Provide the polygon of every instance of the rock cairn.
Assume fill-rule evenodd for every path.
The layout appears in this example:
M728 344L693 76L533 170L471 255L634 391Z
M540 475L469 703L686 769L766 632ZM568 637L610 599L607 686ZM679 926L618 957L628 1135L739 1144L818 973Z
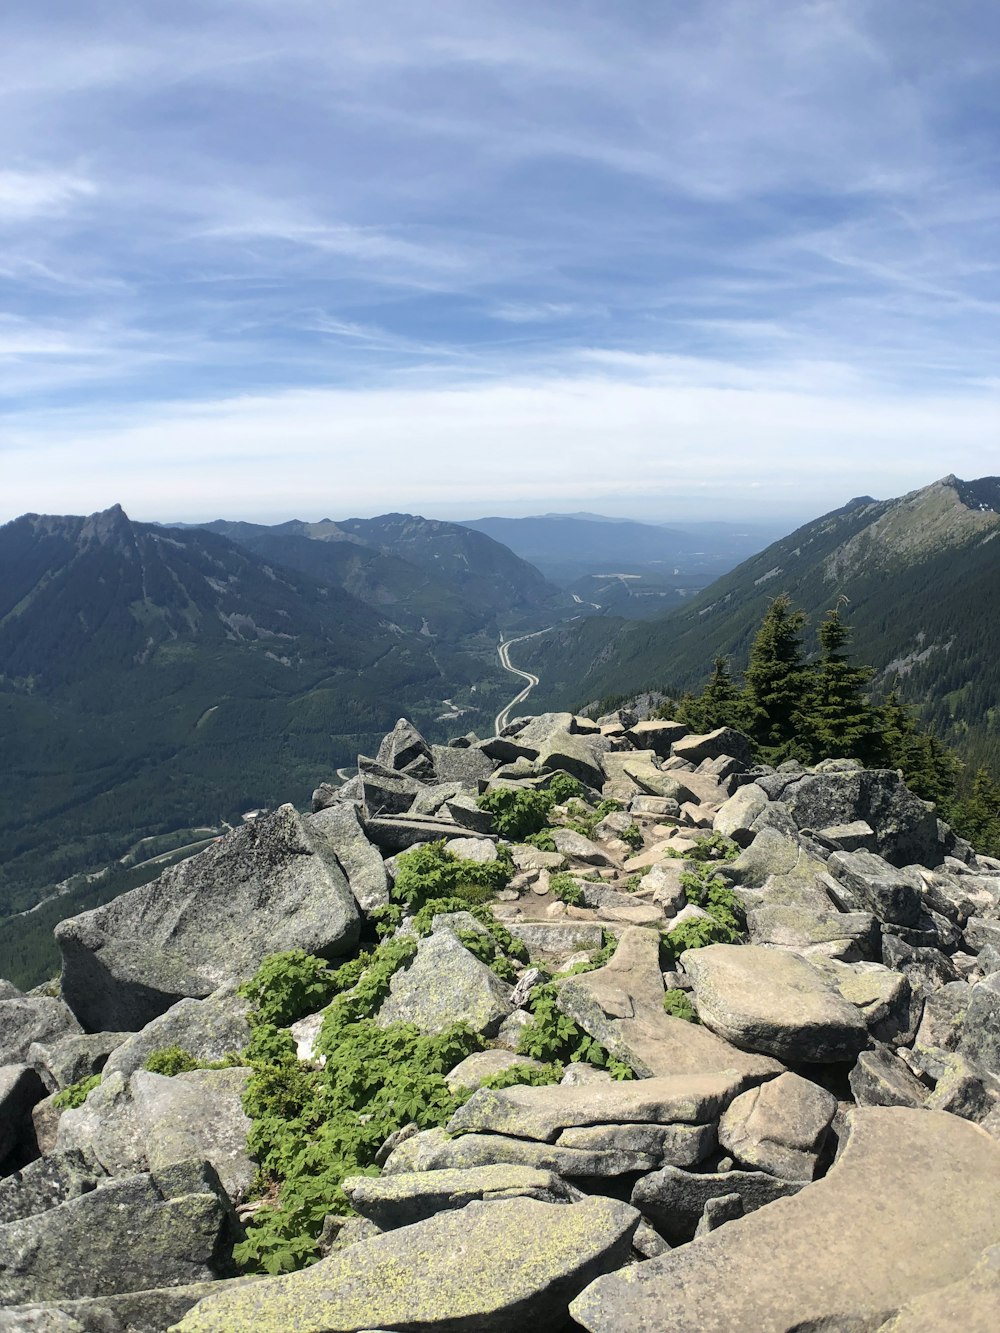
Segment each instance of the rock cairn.
M706 1330L881 1329L886 1333L995 1330L1000 1302L1000 862L974 853L891 771L864 771L853 761L755 767L747 739L728 729L694 737L675 721L640 721L624 712L595 721L563 713L516 720L500 736L431 746L403 719L346 785L321 784L306 815L282 805L121 899L60 924L62 983L25 994L0 983L0 1330L221 1333L389 1330ZM441 840L462 859L489 863L499 855L493 816L477 799L494 789L544 790L559 771L582 783L582 795L551 810L550 849L520 842L507 848L515 871L491 911L530 955L506 981L467 947L478 922L463 912L438 917L392 980L377 1022L405 1021L430 1034L461 1020L480 1033L486 1046L450 1071L449 1087L476 1089L441 1128L404 1127L378 1154L381 1171L343 1181L356 1217L332 1230L321 1261L284 1277L240 1276L231 1255L255 1206L243 1094L252 1071L238 1063L165 1075L145 1068L151 1053L178 1046L204 1066L248 1046L248 1002L237 989L272 952L297 949L337 962L354 957L374 915L389 905L400 853ZM480 1086L511 1065L540 983L554 986L558 1007L630 1080L580 1062L549 1086ZM713 935L713 901L692 901L710 863L713 892L738 905L739 931ZM300 1060L314 1062L319 1013L293 1025ZM71 1108L59 1094L88 1078L95 1085Z

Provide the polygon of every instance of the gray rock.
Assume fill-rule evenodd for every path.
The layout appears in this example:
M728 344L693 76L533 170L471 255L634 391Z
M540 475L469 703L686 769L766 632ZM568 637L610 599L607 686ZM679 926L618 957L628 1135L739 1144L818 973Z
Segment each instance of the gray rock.
M508 1165L390 1175L379 1177L357 1177L345 1179L342 1186L352 1207L363 1217L373 1222L383 1231L419 1222L450 1209L463 1208L474 1200L490 1201L518 1197L534 1198L549 1203L570 1203L582 1197L577 1190L572 1190L553 1172Z
M562 854L591 865L612 866L616 865L614 858L604 849L581 834L566 828L559 828L553 831L553 840L558 851Z
M421 778L433 772L433 767L431 750L417 729L406 718L399 718L391 732L386 735L380 745L376 761L388 768L398 771L406 770Z
M706 1028L666 1014L663 1009L664 983L659 964L659 933L632 926L624 930L612 959L602 968L557 982L560 1008L614 1056L630 1066L639 1077L713 1074L731 1070L753 1082L782 1072L782 1066L768 1057L744 1053Z
M793 1073L785 1073L775 1079L747 1091L736 1098L722 1116L719 1127L719 1141L743 1166L794 1181L813 1180L822 1149L837 1109L836 1099L828 1091Z
M738 1193L715 1196L706 1200L704 1211L695 1231L695 1238L708 1234L729 1222L742 1218L746 1212L742 1196Z
M389 882L382 856L366 837L354 805L342 802L313 815L309 821L310 830L322 839L346 876L348 884L357 904L367 914L389 903Z
M557 1146L603 1152L646 1153L659 1164L670 1164L682 1167L694 1167L707 1158L716 1146L717 1137L714 1124L607 1124L569 1128L562 1131L556 1141Z
M178 1046L199 1062L215 1062L233 1054L239 1054L249 1042L251 1034L247 1019L250 1004L231 985L222 987L203 1000L183 999L135 1033L126 1034L126 1039L114 1049L105 1066L105 1074L119 1072L127 1078L140 1069L154 1052Z
M748 848L755 835L755 823L768 803L767 795L759 785L750 783L739 788L716 812L713 822L714 831L732 839L741 847Z
M475 800L467 796L458 796L447 801L443 810L452 821L471 832L483 835L490 835L493 830L493 817L490 812L479 808Z
M828 841L835 844L838 849L844 852L865 851L876 852L878 847L878 839L873 829L863 820L856 820L848 823L832 825L819 830L820 835Z
M727 756L749 764L753 759L753 744L745 735L731 728L723 727L701 735L689 735L674 742L672 749L672 756L696 765L704 760Z
M396 853L408 850L418 844L467 836L469 830L450 819L431 818L400 814L395 816L366 817L364 823L366 836L378 847L389 853Z
M587 1126L621 1126L626 1124L703 1125L712 1121L746 1083L745 1078L731 1071L719 1074L663 1077L580 1087L550 1086L517 1086L501 1090L481 1089L453 1116L447 1127L449 1134L487 1132L552 1143L568 1128Z
M130 1079L130 1091L145 1149L145 1157L151 1171L158 1173L191 1159L209 1161L231 1201L238 1202L248 1193L257 1166L247 1153L247 1137L252 1124L242 1110L242 1098L251 1070L233 1067L220 1070L195 1070L170 1078L140 1070Z
M596 1179L651 1172L660 1164L652 1153L615 1149L607 1150L578 1148L490 1133L468 1133L452 1139L444 1130L434 1129L414 1135L394 1150L384 1164L383 1175L422 1171L433 1173L442 1170L461 1170L502 1165L514 1165L552 1172L566 1179Z
M436 1033L456 1022L463 1022L487 1036L495 1035L504 1019L513 1011L510 1001L512 988L466 949L452 933L444 931L421 940L415 957L408 967L396 972L390 983L390 993L375 1016L382 1027L394 1022L412 1023L425 1033Z
M831 910L822 912L812 908L787 905L764 905L747 912L747 931L753 944L776 945L798 951L816 949L819 945L827 955L850 961L876 958L880 936L875 918L869 913L842 913Z
M565 1324L567 1303L596 1275L626 1264L639 1217L634 1209L615 1200L593 1197L574 1204L550 1204L527 1198L471 1203L458 1212L447 1211L425 1221L362 1242L290 1277L260 1280L250 1286L203 1301L177 1325L177 1333L232 1333L239 1328L262 1328L263 1312L274 1329L416 1329L446 1333L502 1333L514 1328L555 1329Z
M797 1193L666 1256L599 1280L570 1306L574 1320L591 1333L689 1333L693 1330L766 1330L771 1333L824 1329L855 1333L875 1329L905 1303L969 1275L984 1248L1000 1236L1000 1146L976 1128L953 1116L901 1108L871 1108L850 1112L848 1141L828 1175ZM934 1331L965 1326L945 1323Z
M805 1181L788 1181L767 1173L738 1171L691 1173L668 1165L636 1182L630 1199L672 1245L692 1240L707 1203L712 1198L737 1193L741 1196L744 1212L749 1213L778 1199L797 1193L805 1185Z
M35 1069L23 1064L0 1066L0 1165L21 1146L29 1146L32 1130L32 1108L46 1096L46 1089Z
M157 880L57 926L55 933L63 954L62 990L67 1002L87 1030L138 1030L184 997L203 998L231 979L250 977L267 954L298 948L330 958L354 949L360 933L359 915L342 870L290 804L273 813L245 824L202 853L165 871Z
M92 1155L109 1175L123 1175L145 1170L145 1136L130 1096L128 1081L120 1072L104 1076L101 1083L91 1091L82 1106L64 1111L58 1119L55 1148L64 1152L75 1150Z
M1000 972L989 975L973 987L958 1047L959 1052L968 1059L982 1066L993 1074L1000 1075Z
M35 1216L93 1190L107 1175L91 1155L74 1150L67 1153L53 1153L30 1162L20 1171L0 1180L0 1225Z
M830 873L850 888L864 906L883 921L905 926L918 926L923 908L922 898L910 872L897 870L881 857L865 851L832 853L828 863Z
M962 1035L965 1019L972 996L972 988L962 980L949 983L927 995L915 1041L916 1046L937 1048L947 1051L957 1050Z
M6 999L0 999L0 1066L22 1063L26 1060L30 1048L34 1043L51 1044L63 1036L80 1033L82 1028L64 1001L49 997L14 996Z
M44 1155L55 1151L59 1123L62 1113L62 1109L55 1104L57 1094L51 1094L35 1104L31 1113L33 1128L38 1151Z
M416 797L422 791L422 783L415 777L392 769L365 756L358 756L358 778L361 788L362 799L361 803L366 821L376 817L406 813L410 810Z
M850 1088L859 1106L888 1106L921 1107L926 1103L930 1090L917 1079L904 1062L885 1046L879 1046L875 1050L862 1052L849 1077Z
M602 752L610 747L608 740L600 735L585 735L555 732L539 744L536 760L539 766L546 771L564 771L591 787L600 790L605 780L605 773L602 762Z
M35 1043L29 1048L27 1060L39 1073L49 1092L62 1090L101 1071L112 1052L133 1034L127 1033L104 1032L96 1034L74 1034L57 1039L50 1044Z
M475 783L481 780L488 780L492 774L494 765L488 756L479 748L463 748L459 749L448 746L432 745L431 750L434 768L440 782L451 782Z
M942 838L937 817L931 808L908 790L898 773L890 770L854 770L845 772L817 772L793 781L782 793L782 799L799 828L823 829L833 825L865 821L876 833L878 853L896 867L916 863L929 866L938 866L951 848L949 838Z
M214 1281L159 1288L77 1300L61 1300L57 1303L20 1305L0 1311L0 1333L29 1333L30 1329L42 1333L162 1333L173 1326L190 1309L209 1294L217 1294L231 1287L246 1285L252 1279L238 1278L225 1281Z
M564 955L579 952L590 953L601 948L603 941L603 930L599 923L578 921L542 922L512 921L507 923L507 927L527 948L531 957Z
M984 1251L978 1263L971 1273L954 1282L909 1302L887 1323L881 1326L877 1333L942 1333L946 1330L959 1330L963 1333L995 1333L1000 1302L1000 1246L992 1246Z
M697 1012L702 1022L733 1045L796 1062L825 1063L854 1058L868 1043L868 1031L859 1010L841 997L823 973L801 957L779 950L719 944L686 951L681 958L683 968L693 979Z
M725 877L745 889L758 890L756 896L750 895L747 905L780 904L804 907L821 912L830 910L830 900L820 877L826 872L826 866L798 840L774 828L765 828L758 833L753 842L737 859L724 867Z
M45 1213L0 1226L0 1299L10 1303L85 1297L208 1280L228 1274L235 1223L231 1208L210 1168L191 1163L167 1181L142 1174L115 1181L74 1198Z
M924 1104L930 1109L941 1110L977 1123L983 1123L1000 1110L1000 1078L968 1060L958 1052L944 1053L937 1075L936 1087Z
M514 1052L501 1049L489 1049L475 1052L464 1059L447 1074L446 1080L452 1091L462 1088L476 1090L488 1079L513 1067L526 1065L530 1068L541 1069L545 1067L542 1063L525 1056L519 1056Z
M688 730L682 723L666 720L650 719L638 722L626 731L627 738L639 750L651 749L659 758L666 759L670 757L673 744L688 735Z

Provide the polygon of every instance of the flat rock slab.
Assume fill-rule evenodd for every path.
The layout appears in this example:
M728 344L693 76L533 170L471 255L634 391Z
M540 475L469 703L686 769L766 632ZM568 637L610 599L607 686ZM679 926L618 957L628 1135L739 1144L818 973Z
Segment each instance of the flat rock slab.
M606 1049L629 1066L643 1079L655 1076L706 1075L734 1071L753 1083L782 1072L783 1067L770 1057L741 1051L706 1028L668 1015L663 1010L664 983L659 963L659 933L638 926L624 929L615 953L605 967L558 982L560 1008Z
M391 979L389 994L375 1017L382 1027L395 1022L411 1023L424 1033L437 1033L455 1023L464 1022L478 1032L492 1037L512 1010L510 999L513 988L467 950L453 934L445 930L422 939L415 957L408 967L397 971Z
M600 924L588 922L538 922L512 921L506 923L507 927L526 947L533 958L539 955L566 955L578 952L592 952L602 948L603 932Z
M717 944L686 951L681 958L684 969L693 979L698 1017L716 1033L741 1047L793 1062L837 1062L854 1058L868 1043L868 1030L860 1010L842 997L823 973L802 958L782 950L761 947Z
M635 1123L672 1124L703 1124L713 1121L746 1084L743 1076L730 1072L725 1074L668 1077L576 1087L561 1085L531 1087L520 1085L501 1090L479 1089L452 1118L447 1127L448 1133L484 1132L501 1133L543 1142L554 1142L560 1132L572 1127Z
M63 954L62 989L67 1002L86 1030L138 1030L184 997L203 998L231 980L250 977L267 954L297 948L329 958L351 951L357 943L361 926L358 911L341 867L290 804L240 827L195 857L167 870L156 880L119 897L108 904L59 923L55 932Z
M560 1177L552 1172L512 1164L461 1170L443 1170L346 1179L342 1186L352 1206L360 1215L386 1230L423 1221L443 1211L461 1208L476 1200L489 1201L517 1197L529 1197L552 1203L569 1202L580 1195L570 1191Z
M804 1188L806 1181L788 1181L761 1171L690 1172L668 1165L636 1182L631 1201L671 1244L681 1244L691 1240L708 1204L715 1199L739 1195L741 1213L749 1213Z
M469 1133L452 1138L443 1129L432 1129L406 1139L392 1152L383 1169L384 1176L420 1171L435 1174L443 1170L461 1170L502 1165L521 1166L555 1173L564 1178L606 1178L652 1172L661 1165L661 1159L653 1153L621 1148L589 1148L566 1146L490 1133Z
M943 1333L946 1329L962 1333L996 1333L1000 1308L1000 1246L994 1246L985 1251L973 1272L963 1279L920 1297L904 1306L897 1316L879 1329L877 1333Z
M974 1125L944 1113L898 1108L869 1108L850 1112L847 1144L826 1178L661 1258L598 1280L570 1307L574 1319L591 1333L727 1333L737 1330L789 1333L797 1329L872 1330L914 1299L968 1277L986 1246L1000 1242L1000 1145ZM965 1328L961 1322L936 1328Z
M309 824L312 831L324 839L346 875L350 889L359 907L366 913L389 904L389 881L382 856L366 837L355 806L348 802L340 802L310 817Z
M561 1328L569 1302L593 1277L625 1264L640 1215L628 1205L596 1196L572 1205L555 1205L527 1199L479 1203L356 1244L299 1273L260 1281L202 1301L177 1326L177 1333L260 1333L267 1328L289 1333L357 1333L361 1330L392 1329L400 1333L445 1330L449 1333L509 1333L513 1329Z

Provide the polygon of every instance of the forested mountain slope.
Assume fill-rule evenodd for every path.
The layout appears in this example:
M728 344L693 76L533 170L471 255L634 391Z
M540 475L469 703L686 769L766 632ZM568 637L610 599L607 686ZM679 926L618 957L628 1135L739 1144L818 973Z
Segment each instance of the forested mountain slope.
M878 668L877 688L897 687L903 699L920 705L923 716L974 765L986 760L1000 767L1000 518L1000 478L985 478L967 483L951 476L900 498L880 502L864 496L792 532L717 581L695 599L659 621L608 627L599 644L594 642L595 626L579 627L524 645L520 658L546 679L549 655L560 663L551 670L570 688L573 672L564 668L568 660L579 670L577 702L658 684L679 692L705 680L714 656L730 656L737 670L745 664L748 647L769 603L781 592L808 613L812 628L840 597L848 598L844 613L853 630L855 657ZM587 638L586 662L577 650L579 636Z
M214 532L132 523L118 506L87 518L26 515L0 529L0 913L31 906L45 887L71 873L106 862L142 836L229 818L297 790L306 796L318 773L329 772L371 746L403 710L431 724L445 698L481 682L485 713L492 717L491 681L504 696L492 631L471 642L439 641L380 612L341 586L262 558Z

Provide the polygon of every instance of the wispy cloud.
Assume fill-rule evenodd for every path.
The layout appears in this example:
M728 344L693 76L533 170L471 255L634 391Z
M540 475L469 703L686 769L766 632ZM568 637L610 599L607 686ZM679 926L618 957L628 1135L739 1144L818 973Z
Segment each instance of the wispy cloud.
M20 462L6 504L42 510L77 477L80 509L133 473L117 452L139 442L142 474L172 496L176 461L194 438L201 487L223 486L234 465L223 438L260 443L236 482L247 504L266 505L279 473L311 500L310 467L326 468L334 441L342 461L394 455L396 437L420 443L390 468L342 466L343 508L380 507L374 493L392 477L397 507L532 492L542 473L552 508L575 476L574 504L641 483L645 497L671 494L665 459L692 494L744 496L756 470L770 496L809 488L825 449L817 501L856 466L872 478L847 490L915 484L927 473L995 471L995 346L1000 295L997 80L1000 12L985 0L944 7L866 0L716 0L668 6L540 0L535 4L339 0L137 1L123 10L10 0L0 52L0 396ZM65 437L91 440L92 480L52 465ZM300 466L285 473L274 459L294 438ZM514 449L523 478L498 461Z

